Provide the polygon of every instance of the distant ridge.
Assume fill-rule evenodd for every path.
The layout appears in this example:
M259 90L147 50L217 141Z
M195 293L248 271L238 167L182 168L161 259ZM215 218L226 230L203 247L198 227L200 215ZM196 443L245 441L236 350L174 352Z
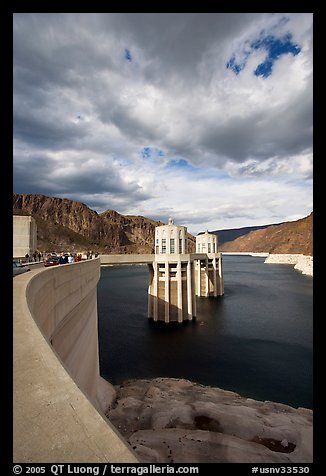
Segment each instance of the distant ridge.
M225 242L220 246L220 251L229 252L265 252L279 254L296 254L313 255L313 212L308 216L297 221L285 222L281 224L266 226L257 230L251 231L231 241ZM219 238L221 232L218 233Z
M247 234L252 231L256 231L257 230L266 228L270 226L274 226L275 224L273 225L268 225L252 226L237 228L211 231L211 233L217 234L219 243L221 245L226 242L234 240L240 236ZM281 223L277 223L277 225L282 224L283 222Z

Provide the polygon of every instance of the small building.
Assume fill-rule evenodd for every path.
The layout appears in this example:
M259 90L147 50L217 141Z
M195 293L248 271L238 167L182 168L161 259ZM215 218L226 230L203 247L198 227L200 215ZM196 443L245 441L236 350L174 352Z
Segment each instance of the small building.
M37 227L35 219L31 216L27 216L13 215L13 258L18 259L25 258L27 253L31 257L37 248Z
M163 225L155 228L155 255L166 254L184 254L188 253L187 228L183 226L179 226L174 224L172 219L170 217L168 225Z
M217 253L218 251L218 239L217 235L208 233L206 229L205 233L201 234L196 237L196 252L199 253Z

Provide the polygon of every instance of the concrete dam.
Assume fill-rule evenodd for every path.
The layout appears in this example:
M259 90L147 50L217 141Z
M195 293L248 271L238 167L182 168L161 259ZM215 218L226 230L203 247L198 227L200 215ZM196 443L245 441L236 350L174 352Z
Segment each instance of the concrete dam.
M100 276L100 259L45 269L34 270L14 278L13 297L13 462L51 462L55 463L76 462L124 462L134 463L139 461L132 450L105 416L104 412L114 397L114 388L99 375L96 286Z

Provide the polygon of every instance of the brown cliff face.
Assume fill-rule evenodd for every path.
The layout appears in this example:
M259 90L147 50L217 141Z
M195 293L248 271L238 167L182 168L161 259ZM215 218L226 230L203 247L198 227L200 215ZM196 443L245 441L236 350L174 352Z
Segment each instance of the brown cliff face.
M13 193L13 204L14 214L30 214L36 219L38 230L38 248L44 251L60 250L67 249L72 250L89 249L104 253L152 253L154 249L154 241L155 227L164 224L141 216L124 216L113 210L108 210L99 214L82 203L66 199L33 194L17 194ZM195 250L195 238L188 233L190 253Z
M292 222L288 222L278 225L271 225L266 228L250 232L232 241L225 243L220 246L220 250L226 252L266 252L280 254L296 254L313 255L313 212L308 217Z
M71 200L54 197L48 197L43 195L25 194L22 195L14 194L13 199L13 208L23 210L29 213L33 216L37 216L52 223L57 223L70 229L90 239L97 239L104 230L102 221L96 212L88 208L85 204ZM118 238L112 236L112 238Z
M136 252L139 248L138 252L151 253L154 251L154 239L155 227L162 225L162 222L156 221L140 216L125 216L120 214L113 210L108 210L100 214L101 217L106 226L113 226L121 228L125 236L128 241L123 244L127 247L125 251Z

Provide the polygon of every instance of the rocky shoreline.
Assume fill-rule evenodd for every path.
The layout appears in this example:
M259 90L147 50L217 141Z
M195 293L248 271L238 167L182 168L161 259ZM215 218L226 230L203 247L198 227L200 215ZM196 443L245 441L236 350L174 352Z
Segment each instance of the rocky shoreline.
M115 387L117 394L107 413L109 419L130 444L142 462L165 463L198 463L202 462L221 463L311 463L313 458L312 439L312 430L313 410L302 408L296 409L283 404L266 401L264 402L242 397L236 393L202 385L184 379L164 378L157 378L149 380L127 380Z
M264 263L273 264L293 264L295 269L301 272L306 275L313 276L313 257L311 256L299 254L269 254L267 258L265 259Z

